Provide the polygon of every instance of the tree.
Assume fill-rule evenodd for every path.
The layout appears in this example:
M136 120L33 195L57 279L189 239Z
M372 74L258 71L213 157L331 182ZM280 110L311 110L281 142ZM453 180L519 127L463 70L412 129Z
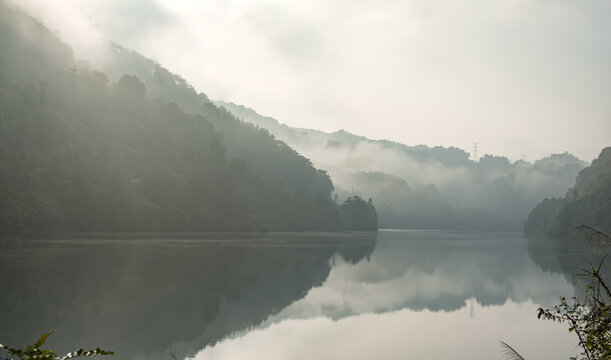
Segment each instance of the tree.
M589 278L584 299L572 298L572 304L568 304L566 297L561 297L560 304L551 309L538 308L538 318L561 322L568 322L570 332L574 332L579 339L579 345L582 349L581 359L595 360L611 359L611 291L609 287L601 276L601 268L606 257L606 253L599 265L595 267L590 263L590 270L584 270L582 275ZM601 247L605 249L611 242L611 237L601 231L587 225L578 225L576 229L589 240L600 240Z
M358 196L352 196L345 200L345 201L339 208L341 229L346 230L353 230L360 231L377 230L377 214L370 198L367 203Z
M66 360L78 357L90 357L102 355L113 355L115 352L100 349L99 347L93 350L84 351L82 348L68 353L66 355L60 356L51 350L47 349L41 349L47 338L56 331L51 331L51 332L43 334L36 342L23 348L17 349L18 348L13 348L0 344L0 349L4 350L8 353L10 357L0 356L0 360Z

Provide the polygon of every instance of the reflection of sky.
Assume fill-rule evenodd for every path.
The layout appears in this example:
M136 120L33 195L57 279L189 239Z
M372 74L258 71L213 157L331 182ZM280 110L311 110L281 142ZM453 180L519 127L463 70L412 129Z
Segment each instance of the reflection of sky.
M378 314L365 313L335 321L325 317L298 320L292 319L284 320L265 328L260 328L242 336L226 340L212 347L208 347L196 355L196 360L223 359L424 359L503 359L498 340L502 340L514 346L526 359L563 359L574 353L576 343L564 326L555 323L537 320L535 314L536 304L530 301L519 303L508 301L504 304L485 307L475 304L473 311L474 318L470 317L471 310L469 306L450 312L415 311L403 310Z
M524 240L513 234L480 234L473 237L440 232L380 232L376 249L369 261L364 260L354 265L335 257L333 269L323 285L310 290L306 296L269 318L263 326L202 350L196 359L229 359L252 358L281 359L341 358L362 359L422 358L427 359L457 358L482 359L502 358L498 341L502 340L514 345L527 358L537 359L568 358L574 349L575 342L564 326L536 319L536 310L539 305L550 306L556 303L560 295L572 296L573 288L562 275L543 271L528 257Z

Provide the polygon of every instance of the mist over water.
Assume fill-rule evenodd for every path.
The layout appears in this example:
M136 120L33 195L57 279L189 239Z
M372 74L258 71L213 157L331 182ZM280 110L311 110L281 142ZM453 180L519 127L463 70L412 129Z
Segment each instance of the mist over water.
M342 130L330 133L309 129L292 128L272 118L264 116L244 106L219 101L215 103L225 108L243 120L269 130L274 136L290 145L312 161L314 165L328 172L336 188L335 192L340 199L356 194L366 198L374 199L380 218L381 228L399 228L501 230L519 231L523 228L527 215L541 199L564 196L568 189L574 185L576 174L588 164L568 153L556 154L537 160L533 163L522 161L511 161L506 157L469 153L464 150L452 147L409 146L395 142L374 140Z

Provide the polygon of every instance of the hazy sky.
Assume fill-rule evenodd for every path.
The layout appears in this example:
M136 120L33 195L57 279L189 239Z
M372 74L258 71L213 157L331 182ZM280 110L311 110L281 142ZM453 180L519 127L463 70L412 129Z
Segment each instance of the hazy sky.
M332 131L342 128L364 136L389 139L411 144L458 146L470 152L474 140L479 142L480 154L489 153L530 160L567 150L586 160L593 160L603 147L611 144L611 0L408 0L328 0L290 1L216 0L198 1L176 0L66 0L50 2L45 0L19 0L36 16L77 46L77 56L86 57L91 54L90 40L99 35L141 52L182 76L211 98L243 104L289 125Z

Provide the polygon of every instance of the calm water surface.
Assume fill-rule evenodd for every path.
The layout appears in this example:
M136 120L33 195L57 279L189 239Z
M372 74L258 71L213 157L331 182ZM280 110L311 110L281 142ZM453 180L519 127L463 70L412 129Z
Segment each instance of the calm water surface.
M387 230L374 233L278 233L255 236L238 234L108 237L101 235L74 235L40 239L25 238L0 240L0 343L18 346L33 342L42 332L58 329L48 342L50 348L66 352L76 347L103 347L117 352L111 359L199 359L503 359L499 341L510 343L528 359L565 359L576 354L576 342L564 325L536 319L536 308L554 306L561 295L570 297L584 289L577 272L589 262L601 257L583 244L570 244L553 241L530 241L515 233L485 233Z

